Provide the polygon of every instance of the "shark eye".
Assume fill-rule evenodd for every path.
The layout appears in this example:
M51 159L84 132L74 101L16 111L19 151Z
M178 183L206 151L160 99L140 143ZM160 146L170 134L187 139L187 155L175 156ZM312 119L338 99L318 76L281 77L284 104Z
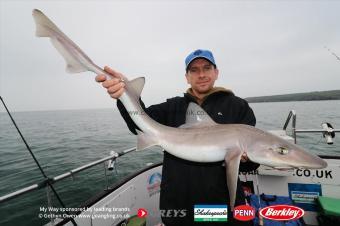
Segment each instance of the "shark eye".
M289 152L289 150L285 147L278 147L276 150L279 154L284 155L288 154Z

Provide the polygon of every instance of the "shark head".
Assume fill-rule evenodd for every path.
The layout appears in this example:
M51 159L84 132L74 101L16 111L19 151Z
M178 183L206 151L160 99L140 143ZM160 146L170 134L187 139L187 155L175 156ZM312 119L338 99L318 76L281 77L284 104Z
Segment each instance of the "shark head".
M321 169L327 167L327 163L322 159L316 155L308 152L301 147L269 133L265 133L265 135L261 133L261 139L255 139L251 146L249 146L249 150L252 150L248 153L248 157L253 161L265 165L278 169L300 168L313 169Z

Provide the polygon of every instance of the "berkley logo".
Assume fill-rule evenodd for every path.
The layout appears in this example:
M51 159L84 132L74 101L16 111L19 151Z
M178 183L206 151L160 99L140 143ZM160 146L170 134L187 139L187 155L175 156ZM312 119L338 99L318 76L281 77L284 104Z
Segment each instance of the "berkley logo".
M269 206L262 209L259 212L261 216L267 219L280 221L295 220L301 218L304 214L304 210L298 207L289 205L272 205L274 206Z
M235 207L233 213L234 218L240 221L249 221L255 218L255 209L252 207L248 205L242 205Z

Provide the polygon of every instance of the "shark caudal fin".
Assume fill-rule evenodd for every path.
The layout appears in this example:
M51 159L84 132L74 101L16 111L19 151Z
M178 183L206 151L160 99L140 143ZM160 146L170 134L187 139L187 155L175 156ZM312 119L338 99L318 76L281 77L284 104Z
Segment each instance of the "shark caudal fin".
M32 13L34 19L36 24L36 36L39 37L51 37L53 31L60 33L62 33L62 31L47 17L39 10L38 9L34 9Z
M67 65L65 70L69 73L77 73L87 71L94 71L96 67L88 56L70 39L66 35L46 16L38 9L34 9L32 13L36 26L36 37L49 37L52 43L57 50L63 57Z

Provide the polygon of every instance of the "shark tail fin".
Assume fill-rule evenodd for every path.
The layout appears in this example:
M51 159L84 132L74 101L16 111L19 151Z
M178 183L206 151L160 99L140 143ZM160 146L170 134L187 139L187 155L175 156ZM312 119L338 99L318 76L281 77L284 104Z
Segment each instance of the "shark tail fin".
M51 38L51 41L53 45L62 56L64 59L66 63L66 72L71 73L78 73L88 71L88 68L86 67L68 52L61 43L57 39L53 38Z
M36 36L41 37L49 37L52 43L57 50L62 56L67 64L66 69L67 73L77 73L87 71L93 71L96 67L90 58L70 39L66 35L46 16L38 9L34 9L32 13L36 26Z
M39 10L38 9L34 9L32 13L33 16L36 24L36 36L39 37L49 37L52 35L51 32L53 29L55 32L62 33L60 29L47 17Z
M158 140L157 140L153 137L148 135L148 134L141 132L137 130L138 135L137 142L137 151L140 151L145 149L159 144Z

